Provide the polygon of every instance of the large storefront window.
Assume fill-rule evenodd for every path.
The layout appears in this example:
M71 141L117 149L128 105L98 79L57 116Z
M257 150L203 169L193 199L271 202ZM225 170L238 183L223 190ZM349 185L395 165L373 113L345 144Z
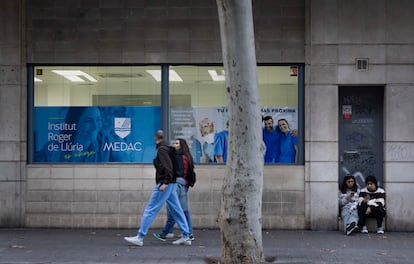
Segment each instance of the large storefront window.
M223 66L176 66L171 68L181 77L180 81L170 81L170 130L172 138L184 138L188 142L193 156L196 162L205 163L220 163L220 155L226 162L226 153L221 146L226 138L225 134L227 129L227 105L225 89L225 80ZM266 123L269 130L264 130L263 134L267 149L265 160L267 164L298 163L299 151L298 137L280 132L278 128L278 119L280 125L288 125L291 131L298 130L298 68L287 66L258 66L258 74L260 97L262 108L262 113L264 120L263 127Z
M29 160L36 163L106 163L110 162L143 163L151 163L156 151L153 139L153 132L161 128L169 132L169 139L182 138L187 140L196 163L217 163L218 135L223 135L227 129L227 113L224 70L222 66L163 66L37 66L30 69L33 73L32 92L32 116L29 126ZM302 151L300 117L300 94L297 67L285 66L258 66L258 76L263 119L264 139L267 146L266 164L275 164L298 163L294 155ZM299 136L295 137L278 131L278 122L281 118L281 129L289 125L290 130L297 130ZM169 126L163 128L166 115ZM265 124L274 130L269 132L265 128ZM164 81L168 75L170 81Z
M60 163L73 162L77 163L124 162L152 162L155 151L153 136L154 131L160 128L160 118L161 92L160 85L161 67L131 67L127 66L111 67L96 66L90 67L69 67L39 66L34 68L33 139L33 162Z

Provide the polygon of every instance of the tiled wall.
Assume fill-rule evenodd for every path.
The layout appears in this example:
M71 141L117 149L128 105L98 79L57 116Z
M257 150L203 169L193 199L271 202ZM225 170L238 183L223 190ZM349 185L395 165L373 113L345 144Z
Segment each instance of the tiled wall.
M134 228L139 226L141 216L150 194L155 184L154 177L154 168L150 165L104 165L99 167L85 166L29 166L26 199L26 227L55 227L84 228L88 227L107 228ZM263 228L300 229L305 229L305 214L304 175L302 166L267 166L264 173L263 212ZM209 166L205 165L196 167L197 177L196 186L189 191L190 208L195 228L218 228L216 221L220 208L220 198L225 166ZM154 222L153 227L162 227L165 222L165 211L163 210Z
M222 57L216 0L182 0L178 1L130 0L83 1L79 0L29 0L27 4L27 20L28 62L41 63L222 63ZM305 13L304 0L276 1L262 1L253 1L256 36L257 61L265 63L295 63L304 61Z

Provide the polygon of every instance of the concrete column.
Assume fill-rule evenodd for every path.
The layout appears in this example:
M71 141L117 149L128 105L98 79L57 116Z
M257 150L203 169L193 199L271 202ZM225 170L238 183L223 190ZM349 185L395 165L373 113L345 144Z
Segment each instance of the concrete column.
M25 190L26 128L26 105L23 99L26 93L25 86L26 73L24 59L24 41L24 5L25 1L6 0L0 2L0 125L1 123L0 135L0 227L9 227L22 226L24 222L24 194Z

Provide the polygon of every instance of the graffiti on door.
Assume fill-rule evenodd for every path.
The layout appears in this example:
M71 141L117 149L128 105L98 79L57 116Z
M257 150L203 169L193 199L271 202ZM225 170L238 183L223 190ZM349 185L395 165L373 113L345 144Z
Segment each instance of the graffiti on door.
M346 117L344 113L340 113L339 132L340 183L345 175L352 175L355 177L358 187L361 188L365 186L365 178L369 175L376 176L379 181L382 181L382 89L374 88L364 88L348 87L340 90L340 109L347 109Z

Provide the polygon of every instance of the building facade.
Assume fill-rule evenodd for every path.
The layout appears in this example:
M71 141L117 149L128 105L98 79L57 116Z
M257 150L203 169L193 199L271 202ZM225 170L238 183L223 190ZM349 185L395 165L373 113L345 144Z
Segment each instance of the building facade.
M4 127L0 131L0 226L59 227L133 228L139 225L139 219L154 183L154 167L146 161L112 162L67 162L37 159L38 125L53 118L51 111L80 107L103 106L119 106L119 101L135 98L132 104L123 104L123 108L153 105L157 121L151 128L163 127L173 134L175 130L171 125L174 107L191 107L200 111L223 106L225 92L200 76L202 71L212 68L216 75L221 75L222 64L216 1L163 0L157 1L104 0L97 1L7 0L1 2L0 53L0 119ZM264 109L278 109L282 106L292 106L295 112L300 158L296 164L264 165L263 228L330 230L338 229L338 183L345 174L354 174L361 184L368 174L377 176L387 193L387 211L386 229L393 231L413 231L414 226L411 220L414 212L409 204L414 198L414 180L410 173L414 168L414 38L410 12L414 7L413 1L403 0L358 1L322 0L301 0L281 1L259 0L253 2L256 49L261 97ZM200 162L197 166L197 185L190 192L190 207L195 228L215 228L225 166ZM107 80L97 91L92 84L72 88L67 81L45 80L49 71L76 69L91 71L100 83L104 78L122 78L116 85ZM143 78L151 69L161 73L161 81L139 86L139 96L130 91L137 88L132 78ZM188 86L173 83L171 70L194 78ZM162 213L153 226L163 226L166 217ZM278 71L291 71L283 81ZM53 133L47 140L56 140ZM124 122L118 135L126 128ZM272 75L280 78L273 83ZM138 112L141 117L148 112ZM168 74L170 82L165 84Z

